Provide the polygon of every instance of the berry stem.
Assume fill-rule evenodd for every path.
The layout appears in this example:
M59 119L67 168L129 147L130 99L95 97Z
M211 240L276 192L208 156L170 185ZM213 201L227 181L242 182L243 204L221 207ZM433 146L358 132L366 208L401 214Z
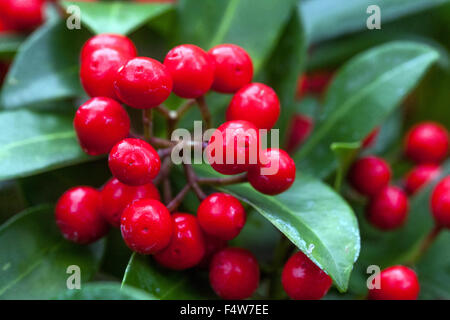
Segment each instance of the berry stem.
M172 141L156 137L151 137L149 140L150 144L155 147L158 148L166 148L175 146L177 143L176 141Z
M153 113L151 108L147 109L143 109L143 122L144 134L144 138L146 141L150 141L150 139L152 136L152 119Z
M174 199L170 201L167 205L167 209L171 212L175 211L181 203L186 195L187 195L191 188L192 187L188 184L183 187L183 188L175 197Z
M164 179L169 175L172 164L170 157L167 157L163 160L160 171L158 175L153 181L154 184L157 185Z
M203 191L199 184L198 185L197 177L193 169L191 164L183 164L183 165L188 182L200 201L201 201L207 197L207 196Z
M242 175L237 175L229 177L223 178L197 178L197 182L200 184L215 185L222 185L222 186L234 184L247 182L247 174L240 174Z
M163 191L164 203L168 204L169 203L172 201L172 190L170 180L167 176L163 180Z
M188 100L177 109L178 120L179 119L190 109L190 108L196 104L196 100L192 99Z
M413 265L417 263L426 252L433 243L442 230L444 228L438 225L435 225L428 235L424 239L420 245L419 249L417 251L413 256L408 263L408 265Z
M210 129L212 127L212 123L211 116L210 112L205 100L204 96L202 96L196 99L199 109L202 115L203 120L204 120L206 125L206 129Z

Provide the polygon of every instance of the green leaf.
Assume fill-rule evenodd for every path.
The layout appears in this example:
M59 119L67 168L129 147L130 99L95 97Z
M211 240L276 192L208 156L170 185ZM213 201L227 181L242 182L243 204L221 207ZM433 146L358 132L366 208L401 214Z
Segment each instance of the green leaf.
M78 144L75 133L72 126L72 115L62 115L47 113L41 113L24 110L17 111L6 111L0 112L0 126L1 130L0 143L0 180L10 179L16 177L22 177L89 160L96 158L87 156L81 149Z
M443 231L436 239L432 246L428 250L417 266L417 270L420 284L420 292L419 299L446 300L450 299L450 255L447 253L450 252L450 233L447 231Z
M333 143L331 146L332 151L334 152L336 157L338 161L338 168L336 176L335 185L335 189L338 193L342 184L343 179L345 176L352 162L356 156L358 151L361 146L361 142L355 142L351 143Z
M294 156L298 169L322 178L327 176L336 166L336 160L330 147L333 142L349 142L360 141L387 117L422 77L427 69L438 57L438 53L434 50L427 46L410 42L393 42L375 48L358 55L342 67L336 75L328 90L324 104L324 109L313 133L306 143Z
M63 1L62 6L66 9L71 6L76 6L80 8L81 14L81 22L89 28L93 32L97 34L106 33L116 33L126 35L134 31L152 19L157 17L171 9L173 5L166 3L134 3L125 1L99 2L93 2Z
M164 300L207 299L211 298L210 292L200 288L201 282L195 277L199 276L188 271L181 272L169 270L159 266L148 256L144 256L134 253L131 257L124 276L122 284L141 289L158 299ZM207 281L202 282L207 283Z
M64 21L54 19L35 31L21 46L16 56L3 86L0 98L0 107L10 109L39 104L48 101L72 97L83 93L78 76L79 70L78 62L80 49L89 35L85 30L68 30Z
M155 298L143 291L132 287L126 286L116 282L94 282L83 285L80 290L68 290L64 292L56 297L57 300L152 300Z
M290 18L292 10L297 1L293 0L276 1L268 0L203 0L200 5L199 0L180 0L178 6L180 33L180 41L196 44L207 50L216 45L224 43L232 43L243 47L252 58L256 74L277 43L283 28Z
M283 140L297 105L295 100L295 96L297 88L297 81L304 65L304 61L306 56L306 43L301 22L297 14L293 12L289 21L284 30L280 40L274 52L266 64L267 82L276 91L281 103L282 111L278 120L277 126L280 130L280 139Z
M75 245L63 239L55 223L53 210L52 206L38 206L25 211L15 216L0 227L0 299L50 299L67 288L67 280L70 275L65 272L70 265L76 265L80 267L82 284L87 281L97 272L104 248L104 242L100 241L88 246Z
M333 0L306 0L300 2L300 13L305 22L305 25L308 37L313 43L328 39L351 32L366 29L366 21L371 14L366 13L367 8L371 5L376 5L380 7L381 15L382 29L384 23L394 20L400 17L435 7L449 2L449 0L379 0L375 2L371 0L355 0L342 2Z
M221 187L216 189L232 194L252 207L266 218L315 263L332 277L337 287L342 291L346 290L351 271L354 263L359 255L360 243L358 224L352 210L342 198L326 185L321 182L303 174L298 174L294 183L286 192L276 196L267 196L256 191L248 183ZM207 166L195 167L202 176L222 176Z
M12 58L17 51L19 47L24 40L24 36L16 34L3 33L0 33L0 58L3 59L8 59Z

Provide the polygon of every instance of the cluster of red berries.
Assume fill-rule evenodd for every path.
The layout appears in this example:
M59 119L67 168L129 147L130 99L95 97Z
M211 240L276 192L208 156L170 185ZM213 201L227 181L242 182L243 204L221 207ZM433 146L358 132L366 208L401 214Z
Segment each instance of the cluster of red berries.
M120 228L124 241L130 249L141 254L152 255L158 263L170 269L180 270L209 264L211 285L219 296L228 299L241 299L249 297L259 285L259 268L255 257L247 250L236 248L227 248L227 242L239 234L246 222L246 212L238 199L226 193L213 193L202 200L195 215L179 212L172 213L161 201L159 191L152 182L160 172L161 160L157 151L145 140L130 137L130 120L126 111L120 102L137 109L147 109L156 107L166 100L172 92L181 98L199 99L211 89L223 93L235 93L227 110L227 121L215 131L208 145L214 144L218 136L222 136L224 158L232 145L236 161L241 155L246 161L231 163L210 163L214 169L224 174L236 174L247 172L247 179L255 189L267 194L278 194L291 186L295 177L295 163L283 150L273 149L259 150L260 137L257 129L271 129L279 116L280 103L274 90L262 83L252 83L253 67L251 59L245 50L238 46L230 44L217 45L208 52L194 45L180 45L169 51L163 63L147 57L138 57L136 48L129 38L113 34L103 34L90 38L82 48L80 76L83 87L92 98L80 106L74 118L74 126L80 145L85 152L91 155L109 154L108 164L113 177L99 190L84 186L72 188L63 194L56 205L56 222L65 238L76 243L88 244L106 235L110 225ZM258 163L250 163L249 150L256 147L258 151ZM274 174L264 176L261 169L270 169L276 160L278 169ZM235 143L240 134L246 135L245 143L240 145ZM254 114L260 115L255 120Z
M404 187L405 192L400 187L390 186L391 172L390 166L381 158L373 156L366 156L356 161L351 168L349 174L349 180L352 186L360 193L371 198L366 212L368 220L375 226L383 230L390 230L395 229L403 225L407 218L409 205L407 196L413 194L428 183L440 175L440 169L439 165L447 156L449 147L448 132L439 123L425 122L416 125L406 135L404 151L407 157L418 165L405 176ZM437 225L447 225L441 211L436 215L436 209L432 209ZM433 199L432 204L437 202ZM450 217L450 212L446 215Z

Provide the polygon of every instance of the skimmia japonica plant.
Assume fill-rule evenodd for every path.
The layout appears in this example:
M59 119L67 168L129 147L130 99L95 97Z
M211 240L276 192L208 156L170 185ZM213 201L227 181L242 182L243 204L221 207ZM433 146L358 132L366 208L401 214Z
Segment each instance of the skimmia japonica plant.
M342 299L403 300L450 298L450 261L441 254L450 250L450 225L449 100L448 45L440 30L449 26L450 8L447 1L419 0L393 1L380 7L391 15L379 31L366 27L368 0L339 4L346 17L328 9L332 0L274 0L82 1L0 0L0 70L3 83L0 98L0 179L0 299L43 299L292 299L299 300ZM420 30L410 31L411 20L424 25ZM417 33L401 37L399 30ZM421 21L428 15L435 17L432 22Z

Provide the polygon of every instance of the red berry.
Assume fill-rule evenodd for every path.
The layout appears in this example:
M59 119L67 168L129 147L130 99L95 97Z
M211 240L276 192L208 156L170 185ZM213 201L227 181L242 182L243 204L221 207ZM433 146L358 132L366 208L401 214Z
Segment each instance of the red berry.
M405 193L399 188L392 186L388 186L383 189L374 196L370 201L367 212L368 220L376 227L382 230L390 230L395 229L403 225L407 219L409 208L409 202Z
M288 141L286 151L291 152L295 151L309 136L313 129L314 125L314 120L306 115L297 114L292 121L289 134L288 135Z
M114 89L114 80L116 79L119 68L129 59L134 56L125 52L106 47L95 50L81 60L80 75L81 83L89 96L94 97L102 96L112 98L118 100Z
M260 129L270 129L275 125L280 113L280 102L274 90L266 85L259 83L251 83L241 88L233 97L227 110L226 115L227 121L236 120L245 120L250 122Z
M447 228L450 228L450 176L447 176L438 183L434 189L432 194L431 201L431 209L432 213L437 225Z
M215 193L210 195L202 201L198 208L197 215L200 225L207 234L211 235L223 240L230 240L236 237L244 226L246 219L246 214L244 209L240 202L234 197L228 194L222 193Z
M127 37L122 35L116 34L112 34L104 33L106 34L101 34L91 37L83 46L81 53L81 60L89 56L98 49L104 48L108 48L116 50L123 53L127 56L133 57L137 55L137 51L135 46L131 40Z
M289 188L294 182L296 174L296 168L293 159L284 151L280 149L271 148L261 152L260 159L261 164L252 168L248 172L248 180L253 187L260 192L269 195L275 195L283 192Z
M101 203L100 194L96 189L89 187L81 186L72 188L65 192L59 199L56 205L55 212L56 223L66 239L79 244L89 244L105 236L108 231L108 225L101 215Z
M218 238L210 235L206 233L203 233L205 244L205 252L204 256L202 260L199 264L200 267L203 267L208 268L212 259L213 255L219 251L227 247L227 241Z
M194 45L184 44L171 49L167 54L164 60L164 64L171 75L173 80L173 92L177 95L184 98L197 98L203 95L210 90L214 77L214 65L210 56L202 49Z
M380 275L380 288L369 289L369 299L374 300L416 300L419 294L420 288L416 273L412 269L399 265L387 268L381 271Z
M176 213L171 217L173 218L174 230L170 244L163 250L155 254L154 259L160 264L168 268L176 270L184 270L196 266L202 259L205 253L205 245L203 235L196 217L190 214L182 213Z
M256 258L247 250L239 248L227 248L215 254L211 262L209 277L211 285L216 294L222 298L227 300L236 299L245 299L251 296L258 287L259 283L259 267Z
M246 171L252 166L256 165L258 161L259 145L259 139L258 128L248 121L240 120L235 120L226 122L219 126L210 139L209 144L206 150L209 162L213 169L223 174L230 175L241 173Z
M215 66L214 81L212 87L213 90L223 93L234 93L245 85L251 82L253 75L253 66L251 58L245 50L237 45L229 44L222 44L214 47L209 50L209 53L213 60Z
M74 122L74 127L81 146L85 152L91 155L98 155L108 153L115 144L128 136L130 127L130 120L126 112L119 103L112 99L104 97L97 97L89 100L79 107L75 115Z
M353 187L360 193L368 196L372 196L376 194L381 190L388 185L391 177L391 170L389 165L381 158L373 156L367 156L356 161L352 166L349 173L349 180Z
M15 31L14 27L10 22L6 20L6 18L0 15L0 34L7 33Z
M162 64L154 59L142 57L138 57L130 60L119 70L114 85L116 94L123 102L132 107L140 109L146 109L156 107L168 98L172 90L172 79L166 67Z
M375 142L379 134L380 130L380 128L378 127L376 128L366 136L362 142L362 148L368 148L372 146Z
M114 177L123 183L133 186L143 185L152 182L152 180L159 172L161 164L159 156L153 147L145 141L138 139L129 138L121 141L114 146L111 150L108 161L109 167Z
M153 254L162 250L169 245L173 232L173 222L169 211L162 203L157 200L151 199L140 199L133 202L124 209L122 214L120 227L123 239L130 249L141 254Z
M408 133L405 140L405 153L409 158L417 163L440 163L447 155L449 147L448 133L446 129L437 123L431 122L423 122L413 127Z
M424 165L419 165L412 169L407 175L405 179L405 188L408 193L412 195L427 184L440 175L440 169L439 165L433 164L422 164Z
M332 279L306 256L306 255L299 251L289 258L283 269L281 281L285 291L291 299L300 300L319 300L327 293L332 284Z
M0 3L0 14L5 21L16 29L26 31L33 29L40 25L43 21L44 17L44 0L2 0Z
M101 190L102 210L102 215L109 223L115 227L120 227L120 220L122 213L126 206L135 200L142 199L151 199L160 200L159 190L151 183L140 186L129 186L122 183L117 178L111 178Z

